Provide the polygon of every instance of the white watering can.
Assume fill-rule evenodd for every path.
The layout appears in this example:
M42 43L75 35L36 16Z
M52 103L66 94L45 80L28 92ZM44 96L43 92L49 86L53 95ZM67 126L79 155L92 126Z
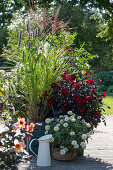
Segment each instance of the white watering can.
M49 145L50 140L52 137L52 135L50 134L43 136L38 139L34 139L30 142L29 147L29 148L33 154L37 156L37 166L51 166L51 162L50 149L50 143ZM39 144L38 152L38 156L35 154L31 148L31 145L34 140L38 140Z

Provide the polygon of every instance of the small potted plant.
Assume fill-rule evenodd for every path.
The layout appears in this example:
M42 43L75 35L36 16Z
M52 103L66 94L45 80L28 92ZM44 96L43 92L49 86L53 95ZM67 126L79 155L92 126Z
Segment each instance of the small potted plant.
M52 155L54 159L59 160L72 160L76 159L77 153L82 150L84 150L88 141L88 139L93 132L91 129L91 125L79 116L75 115L72 111L68 111L68 115L61 115L57 118L48 118L44 121L48 124L45 126L46 132L45 130L45 134L52 134L53 138L52 139Z

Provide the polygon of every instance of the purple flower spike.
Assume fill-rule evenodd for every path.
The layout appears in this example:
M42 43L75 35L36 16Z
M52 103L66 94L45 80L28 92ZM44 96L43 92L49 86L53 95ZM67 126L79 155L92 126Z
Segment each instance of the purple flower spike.
M22 29L20 29L19 37L21 40L22 36Z

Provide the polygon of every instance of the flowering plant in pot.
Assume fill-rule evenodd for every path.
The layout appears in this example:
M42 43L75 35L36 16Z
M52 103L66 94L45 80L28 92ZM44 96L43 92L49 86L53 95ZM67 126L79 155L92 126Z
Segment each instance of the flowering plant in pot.
M51 84L51 92L48 98L47 97L48 108L49 106L51 107L51 111L49 115L48 116L52 117L56 116L57 117L60 115L64 115L67 111L72 110L74 114L82 117L86 122L90 123L92 128L97 127L98 124L102 119L105 124L105 119L103 115L100 113L105 110L101 107L103 106L102 98L106 97L105 96L105 92L102 94L98 92L98 89L96 85L95 86L95 82L92 78L88 78L87 76L87 72L84 74L78 73L80 74L69 74L68 70L67 72L66 70L65 73L61 75L61 77L58 82L55 82Z
M79 116L75 115L72 111L68 111L68 115L61 115L57 118L47 118L45 121L47 124L45 128L46 130L45 134L52 134L53 137L52 141L53 149L53 158L59 160L72 160L76 158L77 152L84 150L88 141L88 139L92 133L91 127L92 126Z

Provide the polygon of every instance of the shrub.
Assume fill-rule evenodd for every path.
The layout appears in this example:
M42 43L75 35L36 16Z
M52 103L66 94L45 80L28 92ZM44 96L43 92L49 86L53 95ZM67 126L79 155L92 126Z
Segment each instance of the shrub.
M49 97L46 95L48 106L49 107L51 107L51 111L49 115L47 115L53 117L55 116L64 115L67 111L72 110L72 111L75 115L82 116L83 119L85 119L85 121L91 124L92 128L97 126L99 122L103 119L104 123L105 122L104 117L101 113L102 109L103 111L102 104L103 106L102 98L106 97L105 96L105 93L101 94L99 94L95 85L95 81L91 78L88 79L87 76L87 71L84 75L82 74L73 74L75 73L69 74L69 72L67 70L65 73L61 75L61 77L58 82L55 82L51 84L51 90L50 95L48 92Z
M103 71L104 72L100 72L94 76L95 78L95 80L98 86L98 90L101 92L104 91L113 92L113 72Z

